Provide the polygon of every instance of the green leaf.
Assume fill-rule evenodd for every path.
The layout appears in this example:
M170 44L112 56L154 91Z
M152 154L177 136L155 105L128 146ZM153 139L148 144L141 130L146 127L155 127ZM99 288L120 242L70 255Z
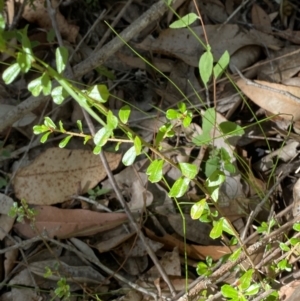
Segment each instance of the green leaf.
M65 137L59 144L60 149L61 148L64 148L68 143L72 137L70 134L69 136Z
M262 222L261 225L262 226L257 227L257 232L259 233L263 233L267 232L269 228L267 223L266 222Z
M84 143L83 141L84 146L91 138L92 140L92 137L88 135L84 137Z
M122 159L122 161L125 166L129 166L133 164L135 160L137 155L136 152L135 146L132 146L132 147L128 149L126 153L124 155Z
M31 62L33 59L32 46L31 42L28 37L27 32L28 26L26 26L23 30L22 35L22 39L21 44L22 42L22 49L24 50L24 54L28 57L29 63L31 66Z
M223 219L218 220L220 221L214 221L212 230L211 231L209 236L213 239L215 239L219 238L222 234L223 230Z
M102 150L102 146L98 145L96 145L93 150L93 154L97 155L100 154L101 150Z
M67 92L62 86L57 86L59 87L56 87L52 90L51 95L53 99L54 103L57 103L55 104L59 105L69 96Z
M237 260L239 257L241 253L242 249L240 248L237 249L230 255L229 260L233 262Z
M43 88L42 85L42 77L39 77L35 79L28 84L28 89L32 94L32 95L36 97L39 96Z
M231 299L238 298L238 291L233 287L230 285L226 284L221 287L221 292L224 297L229 298L233 298Z
M108 140L112 133L111 129L109 129L105 127L103 127L96 133L93 139L93 140L95 144L96 145L101 147L106 144L107 140Z
M122 123L126 124L128 121L131 111L130 107L128 105L124 105L126 106L121 107L119 111L119 117Z
M216 121L216 113L214 108L210 108L206 110L202 118L202 127L203 133L200 135L199 135L192 139L193 143L194 143L198 146L200 146L204 144L208 144L211 140L211 138L210 133Z
M63 123L60 119L59 124L59 129L62 133L66 131L65 130L63 126Z
M220 186L225 180L226 178L225 174L221 171L220 170L216 170L215 172L211 174L209 178L206 180L208 187Z
M134 138L134 143L135 151L137 156L141 154L142 147L142 143L140 138L137 136Z
M218 202L219 193L220 187L218 184L217 186L207 187L207 191L211 198L214 202Z
M179 102L177 105L180 112L183 114L186 112L186 104L183 102Z
M223 220L223 231L224 231L229 234L234 236L235 234L232 229L230 225L227 220L228 219L222 218Z
M255 283L255 284L250 285L248 289L244 292L245 295L250 296L255 295L259 292L260 286L260 284L259 283Z
M46 126L49 128L56 129L56 125L55 124L50 117L45 117L44 120L45 127Z
M68 52L67 48L62 46L63 47L60 47L56 48L55 57L56 55L56 67L59 74L60 74L65 70L68 60Z
M294 238L293 236L290 240L291 245L294 246L295 246L295 245L300 243L300 239L298 238Z
M182 123L185 128L186 128L191 124L192 118L192 112L191 115L189 114L183 119Z
M202 215L204 210L206 207L207 201L206 199L202 199L196 203L191 207L191 211L190 215L192 219L200 219Z
M200 76L204 84L205 88L207 88L207 84L212 74L213 68L213 56L211 52L211 49L209 45L207 45L207 51L202 54L199 61L199 66Z
M167 110L166 114L166 118L170 120L178 119L180 116L180 115L177 110L172 109L168 109L170 110Z
M172 128L173 128L172 124L168 123L165 124L159 128L159 130L155 138L155 146L159 146L160 142L166 137L173 137L175 133L174 132Z
M199 19L197 15L194 13L190 13L184 16L179 20L175 21L176 22L171 23L169 27L173 29L182 28L184 28L190 25L196 21L198 19Z
M196 270L198 275L200 276L204 275L202 276L209 276L212 272L207 265L203 262L199 262L197 265L197 266Z
M47 36L46 38L48 43L53 43L55 40L56 35L54 30L53 29L52 27L50 30L47 30Z
M285 244L286 243L280 242L279 246L282 251L286 252L290 251L290 247Z
M19 74L21 70L21 68L18 63L14 63L5 70L2 75L2 79L3 79L6 85L12 83Z
M236 170L234 165L231 163L224 163L224 169L229 172L229 173L234 174Z
M146 173L148 175L148 179L151 183L155 183L159 182L162 178L163 174L163 167L164 161L162 160L156 159L155 161L154 159L148 167Z
M225 134L231 136L242 136L244 133L244 129L235 123L230 121L226 121L221 123L220 123L219 127L223 134Z
M77 122L77 126L80 132L83 133L82 123L81 120L77 120L76 124Z
M218 157L216 156L211 158L210 158L206 161L205 166L205 173L206 177L210 177L216 170L220 168L220 161Z
M94 85L88 92L88 96L94 100L98 101L102 103L105 103L110 95L108 90L106 86L104 85Z
M202 119L202 128L203 132L209 133L209 135L212 128L213 128L216 122L216 112L214 108L210 108L205 111L203 116Z
M228 151L223 147L221 147L219 151L220 151L220 155L222 160L225 162L230 162L232 158L231 157Z
M184 176L192 180L193 179L195 178L198 172L197 166L193 164L187 163L179 163L179 167L183 175Z
M298 232L300 232L300 223L296 223L293 225L293 229Z
M249 269L249 270L245 272L242 276L241 278L240 276L239 282L240 284L238 286L240 289L244 291L244 290L248 289L250 285L253 280L253 271L254 273L253 269Z
M1 13L0 14L0 33L4 31L6 25L6 21L3 14ZM3 11L3 7L1 7L0 10L1 12ZM2 3L5 1L0 2Z
M181 178L177 179L171 188L169 193L169 197L174 197L178 198L184 195L188 188L190 181L190 179L183 177L179 177Z
M49 131L49 128L47 126L43 125L37 125L33 127L33 133L36 135L38 135L47 131Z
M214 66L213 70L215 79L219 79L217 78L220 77L227 67L230 61L230 56L228 51L226 50L221 57L215 66Z
M118 124L118 118L115 116L114 115L112 111L110 110L109 110L106 117L107 119L107 128L113 130L117 128Z
M31 60L29 56L27 54L19 52L17 55L17 63L19 64L20 68L23 73L27 73L30 69L31 65Z
M42 76L41 80L42 90L44 95L46 96L51 94L52 84L52 83L47 73L44 73Z
M45 143L47 141L48 137L51 133L50 131L46 133L41 137L40 141L41 143Z

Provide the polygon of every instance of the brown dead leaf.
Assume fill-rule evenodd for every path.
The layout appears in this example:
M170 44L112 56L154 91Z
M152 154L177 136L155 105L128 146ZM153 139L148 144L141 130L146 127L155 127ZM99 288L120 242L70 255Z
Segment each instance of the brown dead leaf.
M294 280L292 282L281 287L279 291L280 300L283 301L298 301L300 298L300 280Z
M92 151L78 150L71 150L56 148L50 148L35 159L33 163L18 171L14 180L14 187L16 195L19 199L25 199L28 204L47 205L64 202L79 191L82 193L86 193L88 189L91 189L107 176L99 156L93 155ZM107 159L110 167L113 171L118 166L121 158L121 154L113 153L105 153Z
M252 7L251 13L252 17L252 22L258 30L260 30L266 33L270 33L272 32L271 23L270 19L267 13L258 5L254 3Z
M262 108L266 110L272 114L283 114L279 116L290 121L292 119L295 121L300 120L300 87L282 85L282 84L271 83L263 81L257 81L251 82L250 80L240 79L236 82L238 86L245 95Z
M51 29L52 25L51 20L48 14L47 8L47 4L45 4L45 0L34 0L34 6L29 2L26 4L22 17L31 23L37 23L41 27L47 30ZM58 7L61 1L55 0L51 0L52 6L54 8L56 8L56 20L58 28L63 37L72 43L75 43L77 35L79 31L79 27L73 24L69 24L62 14L60 13Z
M31 238L36 236L46 230L48 236L52 238L55 236L59 238L65 238L92 235L112 229L127 221L127 217L126 214L120 213L102 213L79 209L64 209L48 206L35 206L34 208L39 212L35 218L34 230L28 220L23 223L19 223L14 226L14 229L24 237Z

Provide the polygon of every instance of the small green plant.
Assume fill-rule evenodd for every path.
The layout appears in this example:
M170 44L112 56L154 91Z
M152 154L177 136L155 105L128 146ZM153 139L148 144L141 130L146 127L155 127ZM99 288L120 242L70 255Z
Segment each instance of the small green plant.
M254 270L250 269L241 276L237 282L237 283L236 287L226 284L221 287L221 292L224 297L228 300L233 301L247 301L247 297L249 296L253 296L257 294L261 286L259 283L255 283L251 284L253 281L253 276Z
M212 274L213 270L213 269L215 265L213 262L212 258L209 256L206 257L206 262L198 262L196 270L198 275L201 276L206 276L206 277Z
M45 278L49 278L53 276L53 274L57 274L58 278L59 276L60 278L57 282L57 286L55 290L54 289L55 296L51 299L53 300L57 297L62 299L63 300L69 300L69 299L71 296L70 287L67 283L67 281L65 277L61 277L58 272L59 271L52 271L49 267L45 267L44 279Z
M37 215L37 211L33 208L30 208L24 199L22 199L21 202L21 206L19 206L17 202L14 202L12 207L11 207L9 212L8 215L13 218L17 216L17 221L20 222L21 222L26 218L32 222L36 221L35 220L35 216Z

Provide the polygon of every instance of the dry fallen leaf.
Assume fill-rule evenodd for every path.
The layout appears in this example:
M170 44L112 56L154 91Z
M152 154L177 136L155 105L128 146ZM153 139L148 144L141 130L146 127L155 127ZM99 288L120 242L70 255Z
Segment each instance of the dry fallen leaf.
M252 18L252 22L255 26L255 28L262 31L266 33L271 33L272 31L271 22L269 17L267 13L258 5L254 3L252 7L252 12L251 10Z
M283 114L279 116L288 120L292 119L295 121L300 120L300 87L290 86L262 81L256 81L252 82L249 80L242 78L237 81L237 85L243 93L259 106L272 114Z
M80 150L71 150L56 148L50 148L35 159L33 163L18 171L14 180L14 187L16 195L19 199L25 199L28 204L47 205L64 202L73 195L79 193L86 193L88 189L91 189L106 177L106 172L99 157L95 155L90 151ZM113 153L105 153L107 160L112 171L120 164L121 154Z
M39 214L35 217L34 230L28 220L23 223L19 223L14 226L14 229L20 234L25 237L30 238L34 237L46 230L49 237L67 238L71 237L86 236L92 235L112 229L126 222L127 218L126 214L120 213L102 213L79 209L64 209L48 206L36 206L35 208Z

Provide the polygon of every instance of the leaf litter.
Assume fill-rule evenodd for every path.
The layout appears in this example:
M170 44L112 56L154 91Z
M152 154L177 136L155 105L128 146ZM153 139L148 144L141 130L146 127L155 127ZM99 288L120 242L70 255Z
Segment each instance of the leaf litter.
M211 87L206 91L199 77L198 66L200 56L206 51L188 29L172 29L167 26L177 19L171 11L157 19L157 23L150 24L129 43L176 84L177 88L124 47L104 63L110 74L97 67L96 72L86 72L82 82L107 82L107 74L111 75L108 83L112 94L118 96L137 108L135 117L129 121L150 143L165 119L157 107L165 111L182 100L193 109L193 123L187 128L176 126L176 140L169 139L163 146L162 152L169 158L178 162L193 162L200 169L198 177L205 181L208 172L204 167L212 147L225 148L229 155L236 172L228 175L220 190L220 202L223 215L231 221L242 237L248 236L247 247L254 246L264 235L254 232L258 225L276 217L279 232L288 221L299 216L299 132L298 128L300 99L299 92L299 10L291 0L291 15L275 3L263 2L245 4L235 1L206 0L199 4L206 32L216 62L227 49L231 58L229 69L232 79L247 98L245 102L223 77L216 85L217 125L210 130L210 137L217 137L207 149L192 145L192 141L203 133L204 104L214 97ZM1 287L6 283L13 287L2 292L0 299L32 300L38 296L35 290L23 290L20 285L39 288L39 297L50 301L50 294L43 294L42 289L51 290L63 276L68 280L71 292L90 293L106 293L110 299L122 300L111 292L117 285L108 279L117 278L118 288L132 287L123 296L132 300L152 300L154 296L171 296L159 270L149 259L145 247L118 202L99 157L92 154L90 145L82 146L82 141L72 139L67 149L59 149L55 140L30 149L31 122L43 112L57 122L61 120L74 131L78 107L72 102L64 108L50 105L40 108L23 110L18 122L11 122L12 131L1 131L1 169L7 176L0 176L1 191L0 206L0 237L6 260L1 258L4 269ZM191 219L188 205L182 205L185 226L174 202L168 195L168 191L163 183L149 183L146 174L148 160L136 161L132 167L125 167L120 164L123 149L119 152L105 152L110 167L131 211L147 237L147 242L155 252L176 290L182 297L186 285L197 278L196 268L199 261L204 262L209 255L215 262L225 255L239 250L228 245L228 237L222 237L223 242L210 239L211 226ZM102 2L60 3L52 0L52 6L56 9L56 18L59 32L72 51L76 48L76 41L86 35L84 45L77 50L77 57L69 62L73 67L82 59L90 57L104 35L106 28L102 20L97 20L101 11L111 20L116 20L115 28L121 32L126 26L135 24L135 19L150 8L152 2L129 3L126 10L122 12L122 4L115 5L108 1ZM40 44L34 49L36 55L53 64L53 50L51 46L51 19L43 1L35 1L35 10L27 3L22 17L29 26L28 33L32 43ZM5 118L15 107L8 108L5 98L27 99L26 85L37 75L30 73L21 83L5 87L0 96L1 118ZM33 223L27 219L20 223L7 215L14 202L23 199L38 212ZM245 128L245 134L232 143L219 130L221 123L230 120ZM298 301L298 284L281 281L280 300ZM17 161L9 156L10 152L28 145L26 157L31 163L14 171L11 166ZM269 253L258 252L251 257L256 266L272 277L272 273L260 265L271 251L276 253L279 247L274 243ZM182 16L195 11L194 2L181 0L175 3L173 8ZM190 185L188 193L178 200L184 204L198 201L203 196L195 186ZM170 185L180 176L175 169L165 166L163 172ZM273 191L254 223L249 217L259 206L268 191ZM8 24L12 25L17 13L9 0L7 6ZM192 27L197 37L204 41L204 29L198 20ZM108 103L111 110L118 111L122 105L111 98ZM221 268L214 273L213 286L223 274ZM90 190L99 186L105 193L88 195ZM186 259L191 272L187 278L182 268ZM233 284L237 279L232 274L223 281ZM55 273L50 277L43 277L48 267ZM44 36L37 39L34 34L36 30L44 32ZM287 260L296 268L293 254ZM99 213L97 202L107 209ZM11 174L13 191L8 185ZM149 115L138 114L138 108ZM90 28L97 21L97 30ZM194 286L190 286L190 292L193 297ZM286 40L293 44L287 47ZM236 75L236 68L242 73ZM250 265L244 262L244 269ZM184 296L177 300L186 300Z

